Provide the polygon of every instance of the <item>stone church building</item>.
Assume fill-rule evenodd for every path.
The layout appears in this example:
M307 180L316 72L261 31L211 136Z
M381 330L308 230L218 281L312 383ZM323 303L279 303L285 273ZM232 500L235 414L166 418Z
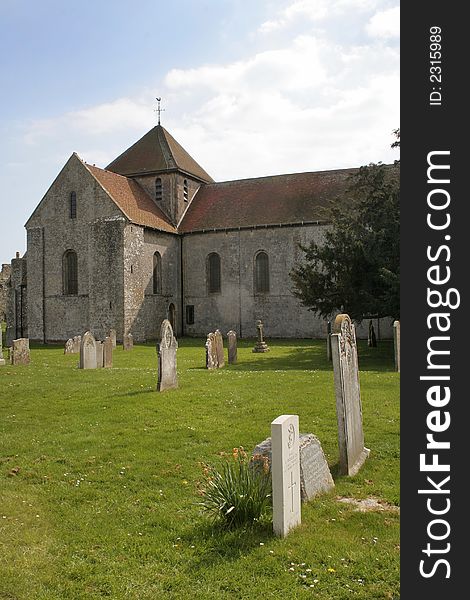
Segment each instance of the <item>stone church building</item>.
M41 342L61 341L90 329L97 338L104 339L110 328L116 328L118 340L131 331L135 341L156 340L163 318L171 321L178 336L204 336L218 327L224 334L232 328L241 337L256 336L255 320L264 321L266 337L325 337L326 323L305 308L293 294L289 273L303 254L298 245L321 239L326 227L322 207L346 188L346 179L355 169L290 174L222 182L216 182L162 126L157 125L103 169L86 163L73 153L27 222L27 253L12 260L9 298L7 310L7 342L22 336ZM382 335L390 336L390 324L385 320L380 325Z

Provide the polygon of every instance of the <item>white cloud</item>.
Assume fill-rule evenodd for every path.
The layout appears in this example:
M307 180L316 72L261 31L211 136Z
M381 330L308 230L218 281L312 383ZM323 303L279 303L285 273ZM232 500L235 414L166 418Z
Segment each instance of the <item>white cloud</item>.
M400 32L400 8L398 6L378 12L370 19L366 26L366 31L371 37L384 38L384 39L398 37Z

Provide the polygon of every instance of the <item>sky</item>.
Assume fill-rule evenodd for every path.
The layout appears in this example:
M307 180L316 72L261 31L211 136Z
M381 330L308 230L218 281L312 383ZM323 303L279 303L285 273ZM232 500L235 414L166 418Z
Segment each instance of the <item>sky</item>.
M156 0L40 0L0 0L0 263L8 263L18 250L22 256L27 249L24 225L73 151L86 161L103 168L156 124L156 97L162 97L162 124L216 181L286 173L353 167L380 161L388 163L400 158L391 147L393 130L399 127L399 0L173 0L167 3Z

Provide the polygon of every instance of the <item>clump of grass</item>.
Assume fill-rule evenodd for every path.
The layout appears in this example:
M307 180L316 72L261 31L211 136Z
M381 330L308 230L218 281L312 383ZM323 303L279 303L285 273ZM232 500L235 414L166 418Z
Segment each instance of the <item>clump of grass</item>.
M271 509L271 492L272 486L268 463L266 457L256 456L250 459L242 447L233 449L232 460L224 463L219 470L212 466L205 466L206 483L202 491L203 499L200 503L204 513L208 514L214 521L229 527L249 525L267 518Z

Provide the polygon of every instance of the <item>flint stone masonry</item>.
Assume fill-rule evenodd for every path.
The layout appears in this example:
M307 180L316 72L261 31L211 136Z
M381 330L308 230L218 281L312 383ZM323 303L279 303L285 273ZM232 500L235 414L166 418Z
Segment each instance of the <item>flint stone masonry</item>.
M206 368L210 370L218 368L218 363L215 334L211 332L207 336L205 347L206 351Z
M214 334L217 359L218 368L223 368L225 365L224 349L223 342L223 338L221 333L219 329L217 329Z
M130 333L129 333L125 335L123 341L123 350L127 351L133 349L133 335Z
M263 324L261 320L257 320L256 325L257 332L258 338L255 346L251 352L258 353L262 353L269 352L270 350L265 341L263 335Z
M274 532L277 536L284 537L288 534L290 530L301 523L300 473L299 436L299 419L297 415L283 415L271 422L272 458L272 474L273 526Z
M394 342L394 347L395 369L396 371L400 372L400 321L396 320L393 324Z
M65 346L64 350L64 354L73 354L74 352L74 343L72 338L69 338L66 343Z
M334 488L334 482L320 442L317 437L310 433L308 434L300 434L299 439L300 465L300 479L301 501L306 502L312 499L321 493L325 493ZM256 446L252 453L252 456L259 455L267 457L269 468L271 468L271 438L268 438Z
M237 361L237 335L235 331L231 330L227 333L228 357L228 364L235 364Z
M103 344L103 368L112 368L113 364L113 342L111 337L107 336Z
M96 347L96 342L94 336L90 332L86 332L83 336L81 341L80 354L79 369L93 369L97 368L97 364L96 360L97 356Z
M340 465L340 474L352 476L357 473L369 454L369 450L364 447L364 440L362 420L362 408L360 394L358 362L355 330L349 315L341 314L336 317L331 335L337 420L338 424L338 437Z
M103 368L103 342L99 341L95 341L96 347L96 367L99 368Z
M157 346L158 362L158 372L157 391L161 392L170 389L174 389L178 387L177 372L177 359L176 354L178 346L171 324L168 320L163 320L161 327L160 342Z
M12 341L12 346L10 354L10 360L12 365L30 365L30 361L29 338L20 338Z

